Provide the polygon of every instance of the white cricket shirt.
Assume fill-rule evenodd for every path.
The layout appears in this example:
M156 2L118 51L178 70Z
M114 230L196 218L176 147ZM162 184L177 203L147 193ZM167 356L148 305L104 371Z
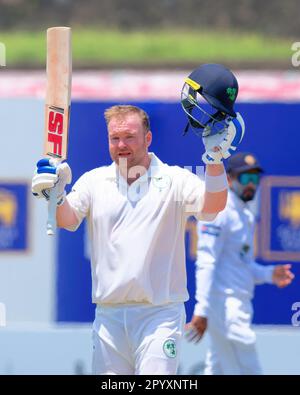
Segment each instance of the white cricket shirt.
M123 177L118 172L118 168L114 163L107 167L100 167L84 174L75 184L72 191L67 197L68 201L73 208L80 222L87 216L91 246L92 288L92 302L99 304L119 304L146 303L157 305L188 300L186 285L185 252L185 226L187 218L192 215L205 219L201 212L204 194L204 180L185 169L175 166L169 166L161 162L154 154L151 154L151 163L147 172L129 186Z
M196 303L194 314L201 316L207 316L209 307L213 308L211 300L212 298L220 300L221 295L232 295L246 302L252 299L255 284L272 283L273 265L266 266L259 264L254 261L254 241L255 219L254 215L249 208L248 204L243 202L234 192L230 190L228 196L226 208L222 211L214 221L209 223L198 222L198 247L196 267Z

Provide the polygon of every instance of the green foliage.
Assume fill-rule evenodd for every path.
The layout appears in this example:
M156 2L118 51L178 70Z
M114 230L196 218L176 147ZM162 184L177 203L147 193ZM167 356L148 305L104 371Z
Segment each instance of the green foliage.
M190 31L170 31L165 30L146 32L127 32L89 30L81 28L73 28L73 54L74 66L82 66L87 67L111 65L146 65L181 64L195 62L236 62L287 61L291 56L291 42L287 40L269 38L254 34L242 34ZM21 66L44 67L46 51L46 36L45 32L16 31L8 33L0 33L0 39L6 46L7 67Z

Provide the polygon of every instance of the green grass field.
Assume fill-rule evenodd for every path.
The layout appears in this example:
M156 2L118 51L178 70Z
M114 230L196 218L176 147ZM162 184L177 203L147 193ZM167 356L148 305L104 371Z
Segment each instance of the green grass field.
M128 33L123 32L88 30L80 28L73 28L73 58L75 67L102 66L114 64L127 65L159 65L165 63L172 65L196 62L210 62L214 61L235 62L287 62L291 55L291 47L292 41L281 39L274 39L252 34L236 34L209 32L169 31L134 32ZM44 67L46 46L45 32L37 32L17 31L19 32L0 33L0 41L6 45L6 59L7 67L19 67L23 66Z

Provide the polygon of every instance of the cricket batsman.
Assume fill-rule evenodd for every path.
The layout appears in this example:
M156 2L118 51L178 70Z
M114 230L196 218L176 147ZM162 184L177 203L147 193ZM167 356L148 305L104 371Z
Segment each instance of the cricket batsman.
M176 375L180 357L181 341L186 319L184 303L188 298L185 263L185 227L187 218L192 215L201 220L212 221L226 205L228 185L223 163L237 148L244 135L244 123L242 117L234 111L233 107L238 91L237 81L232 72L221 65L207 63L191 73L184 84L181 102L191 128L203 138L204 148L202 159L206 167L205 175L202 179L185 169L175 166L169 166L149 150L152 139L149 116L140 108L129 105L115 105L105 111L109 149L112 161L110 165L97 168L82 175L75 183L70 193L66 196L65 187L71 180L71 170L66 162L56 166L44 159L38 162L32 182L32 191L35 196L48 199L50 189L56 186L58 192L56 213L58 226L74 232L86 217L88 223L91 246L92 299L96 307L93 328L93 374L149 375ZM202 98L206 104L204 109L197 100Z

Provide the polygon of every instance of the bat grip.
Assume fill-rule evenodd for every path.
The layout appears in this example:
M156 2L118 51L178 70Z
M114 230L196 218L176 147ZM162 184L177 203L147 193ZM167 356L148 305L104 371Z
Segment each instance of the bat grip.
M48 205L48 210L47 229L47 235L55 235L56 227L56 218L57 198L57 187L54 187L50 189L50 195Z

